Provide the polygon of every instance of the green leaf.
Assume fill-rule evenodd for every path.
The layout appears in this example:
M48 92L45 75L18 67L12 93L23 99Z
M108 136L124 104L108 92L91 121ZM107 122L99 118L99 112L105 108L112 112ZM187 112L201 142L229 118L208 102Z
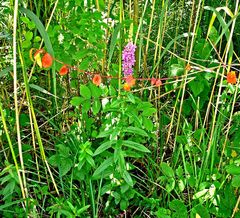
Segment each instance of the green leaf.
M137 134L143 136L148 137L148 134L143 130L137 127L130 126L131 127L127 127L125 130L124 128L124 132L132 133L133 134Z
M171 65L169 71L170 69L170 75L171 77L178 76L182 75L184 72L184 67L182 65L178 64L173 64Z
M84 98L80 97L76 97L78 96L74 97L73 97L70 102L71 105L75 106L79 106L86 100Z
M90 155L86 155L86 159L89 164L94 168L95 167L95 163L93 159Z
M109 148L112 147L110 146L116 143L116 140L111 140L113 141L108 141L100 145L96 150L93 155L94 156L95 156L103 152Z
M187 209L183 202L179 200L175 199L176 200L171 201L169 205L169 208L174 211L176 212L174 212L172 217L179 218L186 218L188 217L187 213Z
M81 84L80 87L80 95L84 97L86 99L90 99L91 97L91 92L89 88L85 85Z
M112 36L109 50L108 64L108 68L109 68L113 54L115 46L116 46L117 38L121 27L121 23L119 23L115 28Z
M95 99L93 102L92 109L94 115L95 115L100 111L101 107L101 103L99 99Z
M150 150L148 149L143 145L139 143L127 140L124 140L123 142L123 146L126 146L133 149L143 152L149 152L150 154Z
M169 194L175 187L175 179L173 178L171 178L167 180L166 189Z
M99 98L102 94L102 90L97 86L92 83L89 83L89 87L91 91L91 93L94 98Z
M123 172L123 176L122 174L123 178L129 186L133 187L133 181L130 175L127 170L124 170Z
M239 188L240 186L240 175L235 176L233 177L231 185L234 187Z
M27 31L25 35L26 40L29 41L33 38L33 33L29 31Z
M58 166L60 171L60 175L63 176L67 174L71 169L72 165L72 160L70 158L66 158L65 160L65 158L61 158L61 161L59 166Z
M156 109L154 108L147 108L142 112L142 116L152 116L156 111Z
M239 175L240 173L240 166L237 166L233 164L231 165L226 166L226 169L227 173L231 174L232 175Z
M198 80L194 80L190 82L189 83L190 88L196 98L204 89L204 83L202 81Z
M90 110L91 106L91 100L87 99L89 100L85 100L82 105L82 113L86 113Z
M77 211L77 215L80 215L87 210L90 206L91 205L87 205L83 207L78 210Z
M146 129L147 130L152 131L153 129L153 124L152 120L149 119L145 117L143 117L143 124Z
M113 157L110 157L104 161L95 171L93 174L93 178L100 176L102 172L108 168L109 166L113 164Z
M169 177L174 177L174 171L173 170L167 163L163 162L160 164L161 169L163 172L163 174Z
M207 207L206 209L203 205L199 204L195 206L191 211L190 217L192 218L196 218L197 216L196 217L197 213L201 218L210 218L209 211L208 213Z

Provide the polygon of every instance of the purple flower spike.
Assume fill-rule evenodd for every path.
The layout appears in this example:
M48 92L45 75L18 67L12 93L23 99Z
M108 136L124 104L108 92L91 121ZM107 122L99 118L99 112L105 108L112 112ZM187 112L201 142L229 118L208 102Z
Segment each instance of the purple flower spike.
M126 77L133 74L133 67L135 63L135 55L136 45L135 45L131 42L129 42L125 47L122 54L122 69L125 77Z

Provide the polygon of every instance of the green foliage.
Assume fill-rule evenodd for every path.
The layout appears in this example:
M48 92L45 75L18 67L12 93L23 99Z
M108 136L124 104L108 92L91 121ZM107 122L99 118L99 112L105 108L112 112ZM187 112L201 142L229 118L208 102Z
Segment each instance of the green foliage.
M22 0L17 6L8 1L1 1L0 34L0 107L0 217L152 217L162 218L179 217L201 218L220 217L240 217L239 206L240 169L239 148L240 137L239 94L239 82L233 85L227 81L229 71L235 71L238 78L239 46L239 24L238 1L202 1L200 5L185 0L147 1L103 1L63 0L50 2ZM136 82L129 92L124 90L122 85L126 82L122 74L122 50L128 41L133 41L137 48L134 75ZM29 55L30 50L34 52L41 47L53 57L53 65L46 70L34 65ZM102 82L98 87L92 83L93 74L100 74ZM67 75L61 76L57 73L64 64L69 70ZM151 84L151 78L160 79L162 84L158 87ZM16 50L17 62L12 61L13 50ZM17 18L17 26L12 26L14 17Z

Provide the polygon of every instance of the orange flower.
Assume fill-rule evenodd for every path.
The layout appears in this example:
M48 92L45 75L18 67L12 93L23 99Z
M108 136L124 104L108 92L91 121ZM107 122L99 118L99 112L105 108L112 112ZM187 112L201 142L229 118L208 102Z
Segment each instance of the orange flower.
M101 83L101 76L98 74L94 75L94 76L92 80L93 84L96 84L94 85L99 86Z
M134 79L132 75L128 75L126 78L126 83L131 87L135 85L136 81L136 79Z
M160 79L156 80L156 84L155 82L156 87L158 87L162 85L162 83Z
M190 71L192 68L190 64L187 64L185 68L187 70L185 71Z
M52 56L48 53L45 53L43 57L42 58L42 64L43 68L47 68L52 66L53 60Z
M59 73L60 76L62 76L66 75L69 71L68 67L65 65L63 65L60 70Z
M162 83L160 79L152 78L151 81L151 85L154 86L154 84L157 88L158 87L162 85Z
M131 90L131 86L127 83L125 83L123 87L124 90L126 91L130 91Z
M151 84L153 87L156 83L156 80L157 79L153 78L151 80Z
M229 73L228 71L227 78L227 82L231 84L236 84L237 80L236 74L235 71L230 71Z

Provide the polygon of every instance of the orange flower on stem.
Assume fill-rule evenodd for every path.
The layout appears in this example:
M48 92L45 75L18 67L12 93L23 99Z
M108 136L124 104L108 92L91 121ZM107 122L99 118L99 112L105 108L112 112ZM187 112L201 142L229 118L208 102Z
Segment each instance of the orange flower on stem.
M60 76L64 76L64 75L68 74L69 70L70 69L66 66L68 65L63 65L60 70L59 73Z
M93 84L96 84L94 85L99 86L101 83L101 76L99 74L95 74L92 80Z
M131 87L135 85L136 81L136 79L134 79L132 75L128 75L125 80L126 80L126 83Z
M46 52L42 58L42 64L43 68L48 68L52 66L53 60L52 56L48 53L47 54Z
M187 64L185 68L187 70L185 71L190 71L192 68L190 64Z
M157 88L158 87L162 85L162 83L160 79L152 78L151 81L151 85L154 86L154 84Z
M237 83L237 79L235 71L231 71L227 73L227 82L231 84L236 84Z
M123 87L124 90L126 91L130 91L131 90L131 86L127 83L125 83Z
M157 88L158 87L162 85L162 83L160 79L157 79L155 84Z
M151 80L151 84L153 87L156 83L156 80L157 79L153 78Z

